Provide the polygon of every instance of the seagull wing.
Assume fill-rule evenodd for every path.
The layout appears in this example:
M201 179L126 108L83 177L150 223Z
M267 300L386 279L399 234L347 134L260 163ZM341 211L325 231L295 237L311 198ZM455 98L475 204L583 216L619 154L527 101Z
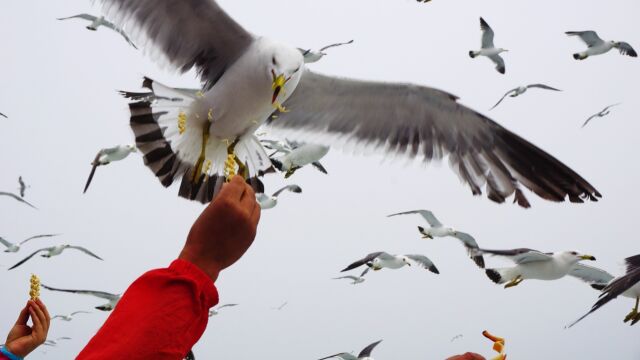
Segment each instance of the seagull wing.
M106 152L111 149L103 149L99 151L95 157L93 162L92 163L92 168L86 183L83 193L86 193L94 176L96 170L99 165L100 167L100 162L99 160L102 155L106 153Z
M43 284L40 285L47 290L53 291L73 293L76 294L89 295L108 300L116 300L120 298L120 295L99 291L86 290L82 290L62 289L50 287Z
M0 238L0 243L7 247L7 248L13 246L14 244L1 237Z
M64 20L77 18L86 20L91 21L93 21L97 19L97 17L89 14L83 13L84 14L80 14L68 17L58 18L56 19L59 20Z
M468 251L470 257L480 268L484 268L485 264L484 259L482 255L477 253L476 251L479 247L476 241L470 234L458 231L457 231L454 237L461 241Z
M369 266L368 268L367 266L364 271L360 274L360 278L364 277L370 270Z
M601 269L581 264L575 264L568 274L579 279L589 284L602 285L606 285L610 283L615 277L608 272Z
M352 275L346 275L348 276L336 277L338 278L333 278L334 280L343 279L349 279L354 281L358 279L359 279L359 277Z
M354 269L374 260L376 258L385 254L390 257L390 255L384 252L375 252L369 254L364 258L354 262L341 271L342 272L348 271Z
M639 268L640 268L640 254L638 255L632 256L625 259L625 263L627 268L627 272L631 272Z
M413 211L409 211L397 213L389 215L387 216L390 217L400 215L415 214L419 214L428 222L431 227L442 227L443 225L435 216L432 211L426 210L411 210Z
M22 245L27 242L34 239L52 237L58 236L61 234L41 234L43 235L38 235L30 237L20 242L19 245Z
M494 32L486 21L481 17L480 20L480 25L482 32L481 45L483 49L486 48L494 48Z
M417 264L423 268L428 270L436 274L439 274L439 270L437 268L429 258L423 255L419 255L412 254L408 255L404 255L408 258L412 260Z
M67 248L71 249L75 249L83 252L97 259L102 260L103 260L102 258L85 248L80 246L70 246Z
M347 353L340 353L333 355L319 359L320 360L322 360L334 358L339 358L343 360L358 360L358 358L351 354Z
M86 311L77 311L73 312L69 315L73 316L79 314L90 314L90 312Z
M5 114L1 113L0 112L0 116L5 117L3 118L8 118Z
M496 69L499 73L504 74L505 74L506 70L506 68L504 60L499 54L495 54L488 57L496 64Z
M253 36L232 19L215 1L189 0L99 0L109 15L116 15L116 24L122 28L132 25L142 36L150 41L152 45L162 52L171 65L183 72L196 68L206 89L211 88L223 74L228 67L243 54L253 41Z
M627 55L631 57L637 57L638 55L631 45L626 42L618 42L614 45L615 49L616 47L622 55Z
M128 36L124 30L116 26L112 23L108 21L104 20L103 21L103 25L108 28L118 33L126 40L128 44L137 49L137 47Z
M592 115L583 123L582 128L584 128L589 122L595 118L600 116L598 112L597 114Z
M323 52L323 51L333 47L338 47L344 45L352 44L354 41L355 40L351 40L347 42L345 42L337 43L329 45L326 46L320 49L319 48L319 52Z
M640 281L640 268L637 268L623 276L617 278L607 285L602 291L598 300L587 313L571 324L567 327L571 327L612 300L616 298L632 287Z
M34 252L9 268L8 270L11 270L18 267L29 260L34 256L39 253L43 251L47 251L51 249L52 248L43 248Z
M378 341L373 343L369 345L362 350L358 356L358 359L366 359L371 357L371 354L374 349L382 340L380 340Z
M593 47L601 44L605 42L599 37L595 31L569 31L564 33L569 36L577 36L589 47Z
M604 108L601 112L605 112L612 108L621 104L622 103L615 103L617 104L613 104L608 106Z
M552 254L544 253L536 250L525 248L518 248L520 249L506 250L496 250L478 249L477 252L497 256L502 256L508 258L517 264L523 264L535 262L550 261L552 258Z
M0 190L0 196L8 196L13 198L18 201L23 203L35 209L37 209L37 208L25 200L15 194L7 192L1 192Z
M518 88L510 90L509 91L505 93L501 99L489 110L491 110L498 106L508 95L516 90Z
M20 191L20 197L24 198L26 187L26 185L23 180L21 176L19 176L18 183L19 181Z
M272 196L276 197L280 195L279 194L286 190L292 192L297 193L301 193L302 191L301 187L297 185L287 185L276 191Z
M549 90L556 91L562 91L562 90L548 86L544 84L531 84L526 86L528 87L526 88L537 88Z
M225 305L218 306L217 310L218 308L218 310L226 307L233 307L238 305L240 304L223 304Z
M486 185L489 198L497 202L504 202L505 198L515 193L520 206L528 207L529 203L520 189L521 184L530 189L543 198L554 201L564 201L567 196L573 202L583 202L586 197L595 201L600 195L594 187L572 170L547 153L484 116L459 104L455 96L432 88L405 84L382 83L342 79L320 75L306 70L296 90L284 104L291 111L278 114L277 121L269 121L271 130L304 138L309 141L328 141L322 145L334 146L345 142L366 144L377 147L390 154L405 154L413 158L428 160L442 159L447 153L452 168L476 195L482 194L482 188Z
M312 162L311 165L319 171L325 174L328 174L327 170L324 167L319 161L315 161L317 162Z

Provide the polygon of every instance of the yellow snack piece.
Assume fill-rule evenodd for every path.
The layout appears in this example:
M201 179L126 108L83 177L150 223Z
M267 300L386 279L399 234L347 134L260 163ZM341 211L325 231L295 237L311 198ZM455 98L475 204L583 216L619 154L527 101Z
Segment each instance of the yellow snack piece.
M180 135L182 135L186 130L186 128L187 116L185 112L181 110L178 115L178 130Z
M31 300L35 300L39 297L40 293L40 281L38 277L34 274L32 274L30 280L30 289L29 293Z

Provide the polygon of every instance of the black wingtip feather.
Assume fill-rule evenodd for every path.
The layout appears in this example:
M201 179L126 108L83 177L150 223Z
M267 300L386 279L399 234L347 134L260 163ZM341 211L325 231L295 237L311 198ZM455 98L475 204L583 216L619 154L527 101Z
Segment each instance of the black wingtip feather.
M495 283L499 285L501 280L501 276L496 270L492 269L486 269L485 271L486 275Z

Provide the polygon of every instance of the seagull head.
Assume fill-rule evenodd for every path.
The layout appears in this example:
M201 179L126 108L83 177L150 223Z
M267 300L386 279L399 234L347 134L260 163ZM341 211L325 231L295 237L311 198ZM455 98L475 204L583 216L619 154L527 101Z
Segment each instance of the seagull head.
M500 48L498 49L498 53L509 52L509 51L508 49Z
M404 256L401 257L403 258L401 258L404 264L408 265L406 266L411 266L411 263L408 257Z
M125 145L125 147L129 152L134 153L132 152L137 152L137 147L136 149L135 145Z
M279 108L277 105L285 100L288 94L294 90L298 83L301 75L304 62L304 56L297 50L282 44L270 43L267 48L270 49L266 53L269 57L267 64L269 73L272 83L272 96L271 103Z
M593 255L584 254L574 251L568 251L563 253L562 252L562 256L576 263L580 261L585 260L595 261L596 259Z

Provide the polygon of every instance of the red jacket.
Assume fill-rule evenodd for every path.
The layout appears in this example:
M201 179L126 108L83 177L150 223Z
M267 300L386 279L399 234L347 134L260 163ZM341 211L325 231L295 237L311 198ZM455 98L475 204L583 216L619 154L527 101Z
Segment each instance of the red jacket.
M114 310L95 336L90 341L76 358L82 360L105 359L132 359L181 360L199 339L207 326L209 309L218 303L218 293L212 281L204 272L194 265L184 260L175 260L168 268L149 271L136 280L126 291Z

